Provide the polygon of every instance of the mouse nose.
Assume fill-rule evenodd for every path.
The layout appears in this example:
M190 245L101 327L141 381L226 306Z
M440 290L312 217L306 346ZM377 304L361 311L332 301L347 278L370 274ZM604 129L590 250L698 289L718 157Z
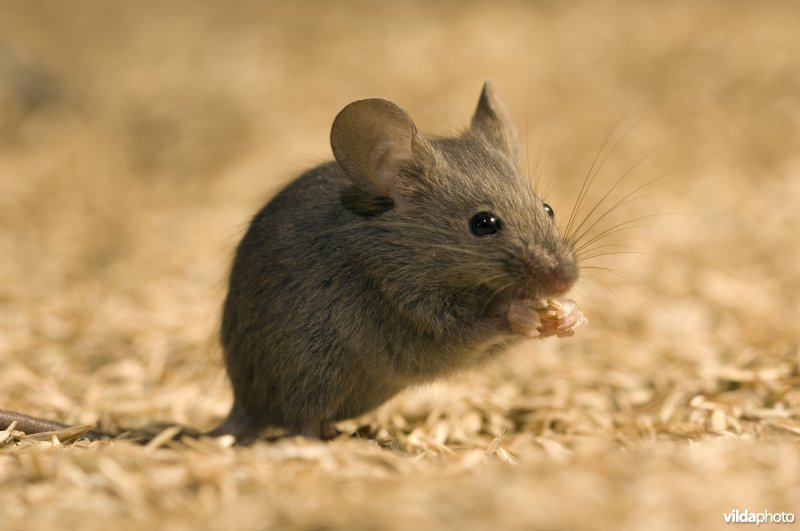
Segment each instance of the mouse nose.
M560 279L554 279L551 284L553 289L557 294L561 294L566 293L571 286L572 285Z
M579 272L577 266L572 260L568 262L559 262L550 272L550 284L554 291L559 295L565 294L577 281L579 277Z
M540 245L535 245L527 249L524 260L525 268L530 278L538 285L541 292L554 296L563 295L575 284L579 276L577 265L571 257L558 257Z

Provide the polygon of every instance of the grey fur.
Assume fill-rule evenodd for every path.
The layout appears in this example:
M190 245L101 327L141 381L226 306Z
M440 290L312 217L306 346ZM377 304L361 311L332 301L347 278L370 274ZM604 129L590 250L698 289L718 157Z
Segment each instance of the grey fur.
M346 107L335 120L330 139L337 161L323 164L299 176L257 213L237 250L224 309L221 337L228 372L235 400L230 415L212 434L232 433L240 440L248 440L270 425L313 437L332 434L330 423L369 412L409 385L430 381L485 361L522 337L512 334L506 314L511 299L538 299L563 293L578 279L578 269L572 249L565 242L517 166L517 133L502 103L487 82L469 130L454 138L423 138L405 112L386 100L361 100ZM502 219L503 229L495 235L477 238L469 229L470 218L480 211L492 211Z

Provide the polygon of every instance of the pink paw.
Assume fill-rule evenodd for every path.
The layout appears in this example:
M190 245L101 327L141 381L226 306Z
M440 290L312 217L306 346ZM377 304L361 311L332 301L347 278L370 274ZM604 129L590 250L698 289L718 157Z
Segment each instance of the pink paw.
M510 303L507 315L513 332L530 337L547 337L551 336L564 337L573 335L576 328L588 322L583 314L574 301L566 299L541 301L526 299L517 299Z

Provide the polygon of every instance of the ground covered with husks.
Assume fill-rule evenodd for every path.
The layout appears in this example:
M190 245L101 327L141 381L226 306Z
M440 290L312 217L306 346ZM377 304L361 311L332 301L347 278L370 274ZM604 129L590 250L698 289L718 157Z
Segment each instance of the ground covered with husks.
M730 510L800 514L800 88L800 6L793 2L537 2L277 3L169 1L157 4L60 0L46 3L0 1L0 407L115 432L139 429L162 434L144 446L122 439L100 441L0 432L0 528L9 529L640 529L721 529ZM224 416L231 401L216 336L230 255L254 210L301 170L331 157L327 138L332 118L349 101L370 96L386 97L409 111L423 131L449 135L467 125L483 80L492 78L521 129L523 169L538 183L563 227L595 158L602 164L580 214L584 215L625 175L604 206L635 192L593 228L603 252L621 252L591 259L573 295L590 321L571 338L527 342L486 368L404 393L372 414L338 425L344 434L329 443L289 438L236 448L227 439L172 440L174 424L209 430Z

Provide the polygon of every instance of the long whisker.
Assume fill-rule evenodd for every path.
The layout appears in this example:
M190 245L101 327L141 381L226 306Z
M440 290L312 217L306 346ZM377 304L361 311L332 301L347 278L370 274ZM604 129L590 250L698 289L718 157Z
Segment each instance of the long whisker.
M571 213L570 214L567 225L564 232L568 233L578 209L588 182L590 177L599 158L605 147L618 126L621 122L625 115L624 112L618 119L603 141L598 152L597 152L580 188L576 202Z
M571 213L569 219L565 232L568 234L576 216L579 211L591 185L597 175L602 164L598 165L598 162L607 144L634 104L631 104L618 119L605 138L592 163L586 176L579 192L578 197ZM619 142L619 139L609 151L609 154ZM630 130L630 129L621 137L624 138ZM608 155L602 161L605 162ZM594 171L597 166L597 172Z
M582 222L574 228L574 229L567 237L568 240L584 226L589 220L593 214L605 201L635 170L639 166L655 153L683 134L679 132L653 148L642 157L625 172L609 189L587 214Z
M639 251L617 251L613 252L607 252L597 253L587 256L579 256L577 260L579 262L583 262L592 259L604 256L615 255L633 254L640 255L646 255L647 253Z
M597 270L598 272L609 273L622 280L627 284L633 283L651 294L656 294L652 287L652 286L639 279L633 278L628 274L616 269L610 268L605 268L597 266L593 266L588 268ZM583 278L584 274L580 277Z
M495 297L503 291L517 283L516 281L512 281L493 292L487 300L487 301L484 305L481 310L480 315L484 315L486 310Z
M560 150L565 140L562 138L555 147L548 154L545 158L541 166L538 170L535 180L538 184L541 181L547 167L556 153ZM537 192L537 196L542 197L549 195L551 180L552 182L552 177L547 178L546 182L542 183L540 190L541 190L541 194Z
M530 158L529 154L530 146L530 126L529 122L530 108L530 66L529 64L527 75L526 109L525 120L525 171L526 175L530 175ZM537 168L539 163L537 156Z
M581 280L585 279L593 282L599 286L606 290L614 297L618 299L617 293L610 287L598 279L588 275L582 275Z
M583 250L582 253L588 253L597 251L601 249L614 249L635 250L639 250L634 247L629 245L615 244L601 244L599 245L595 245Z
M644 216L627 221L608 228L583 244L585 246L595 242L601 238L623 231L635 228L652 227L661 227L658 225L647 224L631 225L629 224L644 219L661 216L666 214L654 214L652 215ZM583 247L583 245L574 251L579 254Z
M605 229L591 238L591 239L578 246L573 251L578 254L587 247L609 233L621 227L624 227L630 224L647 219L667 215L670 213L657 213L635 217L612 226Z
M587 274L582 273L578 281L579 284L581 280L592 280L597 281L597 280L594 276Z
M609 232L621 227L646 219L666 215L666 213L657 213L655 214L650 214L629 219L607 228L595 235L589 240L574 248L574 252L577 254L584 250L590 245L609 233Z
M614 274L623 279L627 279L627 277L620 271L616 269L612 268L597 266L586 266L581 269L591 269L608 272Z
M572 237L577 230L566 240L576 244L584 237L603 219L617 208L622 205L637 193L645 188L666 177L673 174L693 167L705 165L708 163L701 163L682 166L661 174L637 187L628 193L606 210L588 227L576 238L572 239Z
M610 156L619 145L641 122L646 115L642 115L622 134L606 152L602 159L599 163L591 180L588 188L587 186L587 195L583 196L585 200L588 196L588 189L597 177Z
M544 143L547 136L546 131L540 136L536 152L536 162L532 173L529 174L533 180L534 191L535 195L541 197L541 190L538 178L541 172L541 166L543 163L542 158L542 154L544 150Z

